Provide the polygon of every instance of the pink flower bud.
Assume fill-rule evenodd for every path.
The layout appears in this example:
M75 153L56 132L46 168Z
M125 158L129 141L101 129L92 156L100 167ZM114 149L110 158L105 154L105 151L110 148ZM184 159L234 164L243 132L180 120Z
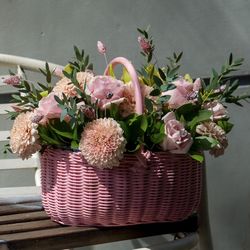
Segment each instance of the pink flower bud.
M5 83L9 85L18 85L20 83L21 79L21 77L17 75L13 75L3 80L3 83Z
M56 67L54 70L54 72L55 76L63 78L62 77L64 76L63 72L63 68L59 67Z
M99 53L104 54L106 53L106 48L104 44L105 43L103 43L100 41L98 41L97 44L97 48Z
M140 36L138 37L138 41L142 50L145 51L143 52L147 54L150 53L152 51L152 47L150 43L144 38Z

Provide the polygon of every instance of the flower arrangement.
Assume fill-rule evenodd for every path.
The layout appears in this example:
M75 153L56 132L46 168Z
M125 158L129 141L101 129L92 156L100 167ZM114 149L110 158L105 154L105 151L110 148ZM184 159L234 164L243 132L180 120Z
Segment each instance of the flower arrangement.
M183 76L178 74L182 53L174 53L165 66L159 67L154 55L155 47L153 40L147 30L138 29L140 34L138 41L141 53L147 63L137 71L143 103L143 114L137 114L136 109L134 85L131 80L131 76L124 67L121 79L116 78L112 65L107 67L108 74L100 75L95 75L92 65L83 50L74 47L75 61L71 62L62 70L51 71L46 63L46 70L40 70L46 76L46 83L40 83L36 85L16 75L6 80L6 84L11 84L18 89L18 94L12 95L15 103L14 111L10 113L11 118L15 120L10 135L10 148L13 153L17 153L24 159L28 158L34 153L47 147L64 148L80 151L89 164L101 168L110 168L118 166L125 153L142 153L146 155L154 151L168 151L174 154L189 154L193 158L201 162L203 161L203 151L208 150L214 156L222 155L228 144L226 134L232 129L233 124L229 122L229 115L226 108L225 103L234 103L241 106L241 101L250 98L248 94L239 96L234 95L235 91L239 85L238 81L230 79L229 74L237 69L242 63L243 59L234 60L232 53L228 61L223 65L220 71L212 70L212 75L209 81L198 78L194 80L187 74ZM106 47L102 42L98 41L97 46L98 51L103 55L107 64ZM53 86L52 77L55 73L60 77L59 81Z

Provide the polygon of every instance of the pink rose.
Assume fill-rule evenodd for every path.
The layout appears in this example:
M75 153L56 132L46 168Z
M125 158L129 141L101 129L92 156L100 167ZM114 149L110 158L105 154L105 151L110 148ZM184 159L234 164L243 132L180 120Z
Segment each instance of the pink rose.
M114 78L110 76L95 76L97 77L93 77L91 81L87 84L88 90L94 102L98 99L98 103L99 107L104 108L106 103L107 104L114 103L114 102L119 103L119 99L123 100L124 84L123 82Z
M173 83L176 87L176 88L162 93L163 96L167 95L171 96L167 103L168 103L169 107L169 108L176 109L183 105L187 103L194 102L197 100L197 94L199 90L201 87L201 82L200 78L197 78L194 83L189 82L182 78L179 78L179 79L173 82Z
M50 120L48 119L60 118L61 114L62 111L60 107L58 107L58 104L55 99L55 93L51 93L46 97L45 97L40 100L38 108L36 110L36 114L42 116L42 118L39 122L39 123L44 125Z
M217 101L213 101L213 102L206 103L204 104L204 108L208 110L213 112L213 115L211 116L211 120L214 121L220 120L221 119L229 117L226 115L228 114L227 111L223 105Z
M190 133L188 133L185 129L183 124L176 120L176 118L174 112L169 112L161 119L164 121L165 125L165 132L166 136L163 141L161 145L164 151L168 150L172 153L175 153L184 154L188 152L193 142L193 140Z

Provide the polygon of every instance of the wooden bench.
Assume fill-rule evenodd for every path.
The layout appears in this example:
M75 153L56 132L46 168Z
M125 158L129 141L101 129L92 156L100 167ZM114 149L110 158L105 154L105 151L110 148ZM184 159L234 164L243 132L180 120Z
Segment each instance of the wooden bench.
M10 250L15 249L21 250L48 249L52 250L69 248L92 245L123 240L131 239L162 234L175 233L182 231L189 232L196 232L198 226L197 221L197 216L194 216L184 221L176 223L163 223L117 227L102 228L92 227L82 227L62 226L50 220L43 210L39 196L37 197L27 195L21 200L15 196L6 200L0 200L0 249ZM196 233L188 235L190 236L178 241L186 241L184 242L178 242L190 247L194 247L198 240ZM0 194L2 194L9 191L3 189Z

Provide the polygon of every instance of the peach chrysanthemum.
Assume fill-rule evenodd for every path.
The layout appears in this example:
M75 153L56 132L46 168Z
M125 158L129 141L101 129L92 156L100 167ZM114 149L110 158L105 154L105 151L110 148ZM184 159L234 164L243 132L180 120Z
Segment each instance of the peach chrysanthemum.
M196 127L196 131L198 134L211 137L217 140L219 143L209 151L212 156L213 154L216 158L217 157L221 155L224 154L224 151L228 145L228 142L225 131L219 126L215 123L210 121L211 122L205 122L201 124Z
M119 160L123 159L123 154L125 150L126 140L123 136L123 131L119 124L115 120L111 118L101 118L87 124L81 136L79 147L84 157L88 163L94 166L101 168L111 168L119 165Z
M27 112L25 113L20 113L15 120L12 128L10 134L10 147L13 153L15 153L19 154L22 159L28 159L34 153L40 150L41 146L38 141L39 137L37 129L38 125L38 124L32 122L31 120L33 112Z
M56 95L61 96L63 92L67 97L73 97L77 95L76 88L75 90L75 86L71 81L71 80L66 77L64 77L59 81L58 81L53 89L53 91ZM89 82L94 76L94 75L91 71L87 71L85 72L78 72L76 77L78 82L79 82L80 88L83 92L85 84Z

